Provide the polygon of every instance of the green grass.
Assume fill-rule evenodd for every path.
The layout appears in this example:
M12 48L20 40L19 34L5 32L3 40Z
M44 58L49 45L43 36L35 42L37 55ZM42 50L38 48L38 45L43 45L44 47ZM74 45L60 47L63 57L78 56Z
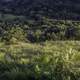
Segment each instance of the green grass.
M4 43L0 43L0 79L3 80L79 80L80 78L80 41L47 41L43 43L33 43L35 44L29 43L25 43L19 42L18 44L14 44L6 45Z

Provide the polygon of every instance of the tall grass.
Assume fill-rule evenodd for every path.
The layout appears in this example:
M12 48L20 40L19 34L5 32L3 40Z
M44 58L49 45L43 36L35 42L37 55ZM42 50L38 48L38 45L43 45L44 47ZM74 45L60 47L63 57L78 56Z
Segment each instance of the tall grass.
M26 43L21 43L21 42L17 44L8 45L2 44L0 46L0 79L3 80L79 80L80 78L80 46L79 41L53 41L55 42L51 41L47 41L44 43L37 44L35 43L36 44Z

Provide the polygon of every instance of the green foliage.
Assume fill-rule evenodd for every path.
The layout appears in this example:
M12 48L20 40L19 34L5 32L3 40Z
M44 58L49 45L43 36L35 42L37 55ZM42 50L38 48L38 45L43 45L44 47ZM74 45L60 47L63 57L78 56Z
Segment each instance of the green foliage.
M42 33L41 30L37 30L34 34L36 39L36 42L40 42L40 38Z
M2 37L2 41L5 41L7 43L13 43L13 44L18 42L21 41L26 41L26 35L24 31L22 31L24 30L19 27L13 27L10 29L9 27L9 30L5 32L4 36Z
M4 21L6 22L0 22L0 42L1 40L4 41L9 42L11 41L13 43L20 41L24 41L35 42L42 42L48 40L54 40L52 41L59 40L80 40L80 34L79 36L80 32L80 21L76 21L62 20L56 20L43 17L42 17L41 21L29 20L28 20L24 22L20 22L17 20L19 23L13 22L15 21L10 22L6 21L8 22Z
M14 44L6 45L2 44L0 47L0 77L1 80L31 80L60 80L58 79L65 80L79 80L80 78L80 69L79 71L80 66L79 63L80 65L80 49L79 45L80 47L79 41L53 41L55 42L51 41L47 41L44 43L37 44L25 43L21 43L21 42L17 44L12 45ZM5 53L2 53L3 52Z

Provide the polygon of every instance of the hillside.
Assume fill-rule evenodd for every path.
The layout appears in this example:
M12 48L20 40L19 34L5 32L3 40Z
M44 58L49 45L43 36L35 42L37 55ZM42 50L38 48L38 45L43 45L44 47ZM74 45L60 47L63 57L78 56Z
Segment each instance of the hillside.
M11 14L20 15L24 15L28 18L35 18L37 15L38 17L45 16L50 18L61 19L71 19L80 20L80 0L22 0L24 1L20 0L0 0L0 12L3 13Z

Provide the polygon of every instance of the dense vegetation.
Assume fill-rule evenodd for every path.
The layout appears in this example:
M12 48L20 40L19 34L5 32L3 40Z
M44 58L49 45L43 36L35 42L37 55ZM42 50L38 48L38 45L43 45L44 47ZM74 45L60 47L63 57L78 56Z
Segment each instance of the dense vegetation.
M80 80L80 46L79 41L54 41L56 42L51 41L47 41L44 43L36 44L36 43L34 44L30 43L26 43L18 42L17 44L5 45L4 43L0 43L0 80Z
M47 40L55 40L53 41L60 40L80 40L80 21L63 20L56 20L43 17L44 18L42 18L38 20L27 20L22 22L22 21L13 19L12 21L0 21L0 40L2 41L6 41L8 42L13 40L14 38L15 40L15 42L19 40L19 41L32 42L43 42Z
M80 40L80 21L58 20L49 19L44 17L40 20L35 21L33 20L27 20L23 22L18 21L0 21L0 80L60 80L79 80L80 78L80 41L71 41L73 40ZM70 41L66 41L66 40L70 40Z
M80 21L76 21L76 20L80 20L80 9L79 11L80 5L80 1L78 0L74 1L76 0L0 0L0 80L80 80Z
M0 0L0 11L3 15L3 13L8 13L18 15L24 15L28 18L34 18L38 15L39 16L46 16L50 18L61 19L71 19L80 20L80 0L22 0L24 1L20 0Z

